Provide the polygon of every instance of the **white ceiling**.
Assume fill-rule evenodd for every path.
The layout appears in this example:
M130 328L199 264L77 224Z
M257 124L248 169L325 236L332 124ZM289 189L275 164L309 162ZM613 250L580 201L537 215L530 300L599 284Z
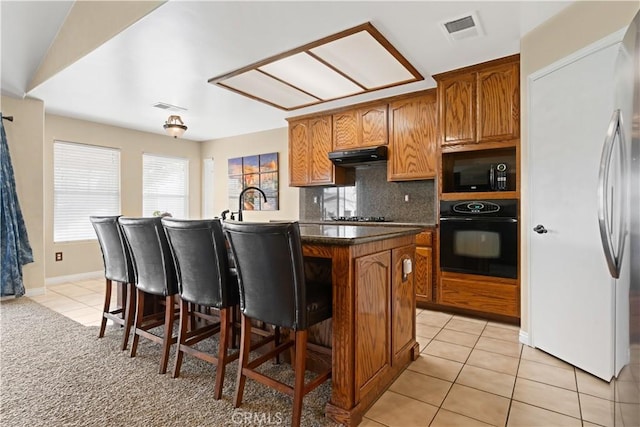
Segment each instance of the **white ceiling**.
M571 2L448 2L422 1L400 2L359 1L355 2L184 1L176 0L164 4L116 36L26 94L44 100L46 112L160 134L170 112L151 107L159 101L189 109L180 113L188 129L183 138L195 140L207 140L287 126L284 118L436 86L430 75L519 52L520 37L567 6ZM283 111L208 83L208 79L355 26L370 21L409 61L426 79L422 81L289 112ZM2 93L22 97L73 2L30 2L1 0ZM445 36L438 23L460 17L471 12L476 12L485 33L483 37L451 42Z

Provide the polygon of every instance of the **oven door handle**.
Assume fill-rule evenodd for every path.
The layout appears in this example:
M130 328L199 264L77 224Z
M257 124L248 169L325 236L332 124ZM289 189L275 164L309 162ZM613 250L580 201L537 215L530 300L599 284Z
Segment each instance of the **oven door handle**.
M486 222L501 222L516 223L519 221L515 218L506 218L484 217L441 217L440 220L442 222L481 222L479 221Z

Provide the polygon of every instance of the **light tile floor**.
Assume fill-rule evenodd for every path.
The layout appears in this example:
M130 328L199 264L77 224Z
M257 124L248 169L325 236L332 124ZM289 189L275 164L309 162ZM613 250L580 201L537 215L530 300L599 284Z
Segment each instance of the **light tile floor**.
M523 345L518 342L519 329L515 326L440 312L417 309L416 331L421 353L419 358L408 367L366 414L361 427L386 426L523 426L613 426L614 412L622 409L613 402L613 383L609 384L541 351ZM84 325L95 326L100 324L104 293L104 278L48 286L46 294L32 297L31 299Z

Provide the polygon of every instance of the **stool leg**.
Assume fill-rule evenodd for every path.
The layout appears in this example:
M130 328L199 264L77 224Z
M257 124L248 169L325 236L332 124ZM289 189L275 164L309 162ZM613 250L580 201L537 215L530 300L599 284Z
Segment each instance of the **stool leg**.
M220 311L220 336L218 350L217 361L216 376L214 394L214 399L218 400L221 398L227 359L227 350L229 338L229 328L230 308L222 308Z
M249 319L243 314L241 316L241 336L240 353L238 367L238 371L235 395L234 404L235 408L239 407L242 401L244 387L246 381L246 377L243 373L243 369L249 364L249 358L251 335L251 324Z
M191 305L183 300L182 299L180 307L180 326L178 334L177 349L176 357L173 372L173 378L178 378L183 358L184 353L181 349L180 345L185 343L187 338L188 324L190 320L190 311Z
M135 357L139 340L138 329L142 326L142 322L144 314L144 310L145 296L143 291L139 289L136 289L136 313L135 322L133 326L133 332L134 330L132 345L130 353L130 357Z
M304 395L306 359L307 337L308 335L307 330L295 331L295 349L296 354L295 365L294 393L293 402L292 427L299 427L301 420L302 404Z
M101 324L98 337L103 338L106 327L107 319L104 315L104 313L108 313L110 309L110 302L112 287L112 282L110 279L106 279L105 294Z
M234 349L238 347L238 335L236 327L236 324L238 320L239 307L240 306L236 305L231 308L231 337L229 346Z
M123 338L121 348L122 351L126 350L128 344L129 336L133 322L136 304L136 299L134 289L134 285L130 283L125 284L126 289L125 302L125 308L124 317L125 322L124 327Z
M164 332L162 352L162 357L161 357L159 373L162 374L166 373L167 368L170 349L172 342L173 333L172 329L174 318L175 311L174 302L173 296L167 296L165 299L165 313Z
M273 348L275 349L280 344L281 338L280 327L275 325L274 330L274 344ZM280 364L280 353L275 354L275 362L276 364Z

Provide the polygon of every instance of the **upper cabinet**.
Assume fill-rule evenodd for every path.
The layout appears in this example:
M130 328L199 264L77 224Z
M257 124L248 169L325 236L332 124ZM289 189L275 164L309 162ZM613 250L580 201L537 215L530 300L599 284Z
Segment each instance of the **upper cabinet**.
M339 112L333 114L333 150L342 150L365 147L384 145L388 144L387 103L380 105L376 105Z
M437 143L438 139L437 124L437 103L436 90L432 89L417 96L399 100L389 104L389 144L388 181L413 180L435 178L437 171Z
M469 145L511 141L519 138L520 116L519 97L519 54L435 76L434 77L438 83L439 113L441 129L441 143L443 150L464 148Z
M473 73L443 79L438 82L439 99L441 99L440 121L443 135L442 145L452 145L476 142L476 133L475 124L476 124L475 85L476 79Z
M289 122L289 152L290 186L337 185L345 185L352 184L353 178L352 174L340 167L335 167L329 159L328 154L332 149L332 115L325 115Z

